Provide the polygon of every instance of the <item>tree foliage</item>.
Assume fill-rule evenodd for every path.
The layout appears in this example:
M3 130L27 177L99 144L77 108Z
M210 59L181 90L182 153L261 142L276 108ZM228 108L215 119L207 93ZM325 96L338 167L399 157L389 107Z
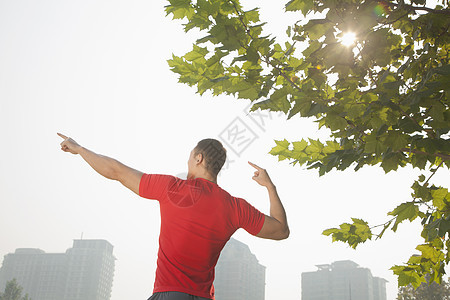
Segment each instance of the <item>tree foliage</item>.
M4 293L0 293L0 300L31 300L28 296L28 294L22 297L22 292L23 288L17 283L16 279L14 279L7 282Z
M313 118L319 126L328 128L330 133L328 140L302 139L298 141L277 140L270 153L282 160L316 169L321 176L334 169L343 170L351 167L357 170L366 165L380 165L386 173L408 165L424 171L428 178L422 175L412 184L412 199L393 209L389 214L392 218L384 224L370 227L364 220L353 218L351 222L323 231L335 241L343 241L354 247L374 237L380 238L387 229L397 230L398 225L406 220L422 219L424 244L416 246L421 255L412 255L407 264L391 268L398 276L400 285L420 286L428 273L432 281L440 282L446 265L450 262L450 194L447 188L431 184L430 179L440 169L447 173L450 163L450 115L449 104L450 82L449 47L450 11L446 0L432 7L426 6L426 0L373 1L369 0L291 0L285 6L286 13L296 14L299 21L286 29L287 43L281 44L263 32L265 23L260 19L258 8L245 11L239 0L169 0L165 11L176 19L183 19L185 32L195 28L205 35L195 42L191 51L182 56L174 55L168 62L172 71L179 74L179 82L194 86L201 95L207 91L214 95L225 94L252 101L251 111L259 109L284 112L288 119L296 116ZM341 41L347 31L353 31L357 38L351 46L344 46ZM306 43L306 48L301 52L296 49Z
M400 287L398 293L397 300L450 300L450 283L443 281L440 285L433 281L432 283L428 282L424 282L416 289L411 285Z

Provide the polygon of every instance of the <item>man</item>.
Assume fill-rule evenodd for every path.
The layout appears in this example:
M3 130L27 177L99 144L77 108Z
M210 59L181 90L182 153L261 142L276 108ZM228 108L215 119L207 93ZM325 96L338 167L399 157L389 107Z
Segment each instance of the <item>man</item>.
M148 300L189 300L214 299L214 269L221 251L234 232L241 227L251 234L261 238L280 240L290 236L285 211L276 190L266 170L250 162L248 163L256 169L252 178L261 185L267 188L270 202L270 216L264 215L243 199L231 196L217 185L217 176L226 159L226 151L220 142L214 139L207 139L200 141L190 154L188 161L188 174L186 180L167 175L146 174L128 167L116 160L109 157L97 154L81 146L72 139L62 134L57 134L65 140L60 144L63 151L78 154L97 172L107 178L118 181L141 197L160 201L161 225L155 284L153 294Z

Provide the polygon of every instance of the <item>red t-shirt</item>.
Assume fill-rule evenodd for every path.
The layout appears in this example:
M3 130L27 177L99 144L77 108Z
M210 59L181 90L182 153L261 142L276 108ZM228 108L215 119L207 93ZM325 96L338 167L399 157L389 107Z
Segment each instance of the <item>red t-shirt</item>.
M258 234L264 224L265 215L249 204L244 199L233 197L214 183L202 178L183 180L173 176L166 175L144 174L140 180L139 195L145 198L154 199L160 201L161 226L155 285L153 292L173 291L186 293L206 298L214 299L214 268L217 262L221 251L234 232L241 227L253 235Z

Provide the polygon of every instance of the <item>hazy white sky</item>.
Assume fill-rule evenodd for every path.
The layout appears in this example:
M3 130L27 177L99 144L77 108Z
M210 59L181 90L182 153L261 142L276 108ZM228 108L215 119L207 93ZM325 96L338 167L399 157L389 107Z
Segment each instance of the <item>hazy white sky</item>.
M262 264L266 266L266 300L300 299L301 291L300 280L301 272L315 271L315 265L349 259L372 270L372 275L388 279L388 299L395 299L397 283L389 268L407 260L419 241L420 223L401 225L396 235L388 231L382 240L362 245L355 251L322 235L322 231L358 216L376 225L387 220L386 213L410 197L410 186L420 171L407 169L385 175L380 167L366 168L359 171L333 172L319 178L317 172L291 166L268 154L276 139L297 140L308 137L326 137L326 131L317 131L311 120L288 120L275 114L265 114L264 125L258 116L246 113L248 102L228 97L198 96L193 89L177 83L177 76L170 71L166 61L172 53L182 54L189 50L196 34L185 35L179 23L171 21L164 13L165 1L132 1L0 0L0 257L19 248L39 248L47 252L63 252L72 245L72 239L106 239L114 245L114 253L117 258L112 300L145 299L152 294L159 230L159 210L156 202L139 198L116 182L109 181L97 174L80 158L60 151L58 131L70 136L83 145L97 152L114 157L135 168L150 173L180 174L186 172L188 154L198 140L207 137L226 137L228 130L238 123L252 130L253 142L238 155L229 150L229 163L219 178L219 185L234 195L244 198L264 212L268 213L268 200L266 191L251 179L254 170L245 162L250 160L266 168L276 184L287 211L292 237L282 242L260 240L238 230L234 237L246 243ZM269 19L271 32L283 32L293 19L286 18L282 9L283 3L258 2L262 9L263 19ZM449 174L444 171L432 178L441 185ZM257 1L247 1L249 9Z

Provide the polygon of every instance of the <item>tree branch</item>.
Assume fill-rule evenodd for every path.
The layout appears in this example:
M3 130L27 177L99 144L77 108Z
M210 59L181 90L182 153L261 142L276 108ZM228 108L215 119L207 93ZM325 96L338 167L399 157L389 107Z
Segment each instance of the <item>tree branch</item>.
M411 4L403 4L405 3L401 4L401 5L410 11L426 11L430 13L439 14L450 15L450 11L448 8L441 10L433 9L428 7L422 6L424 7L409 5ZM400 4L393 3L389 3L389 6L394 8L398 8L400 5Z
M405 8L406 7L411 10L417 11L418 10L426 11L430 13L440 14L449 15L450 15L450 10L448 9L438 10L426 7L419 7L405 4Z
M450 155L446 154L438 153L431 154L426 152L412 149L408 148L404 148L400 149L401 152L418 154L427 155L438 157L442 159L444 161L450 160Z
M437 171L442 165L444 161L443 160L433 172L430 176L425 182L424 185L427 185L429 181L434 175Z

